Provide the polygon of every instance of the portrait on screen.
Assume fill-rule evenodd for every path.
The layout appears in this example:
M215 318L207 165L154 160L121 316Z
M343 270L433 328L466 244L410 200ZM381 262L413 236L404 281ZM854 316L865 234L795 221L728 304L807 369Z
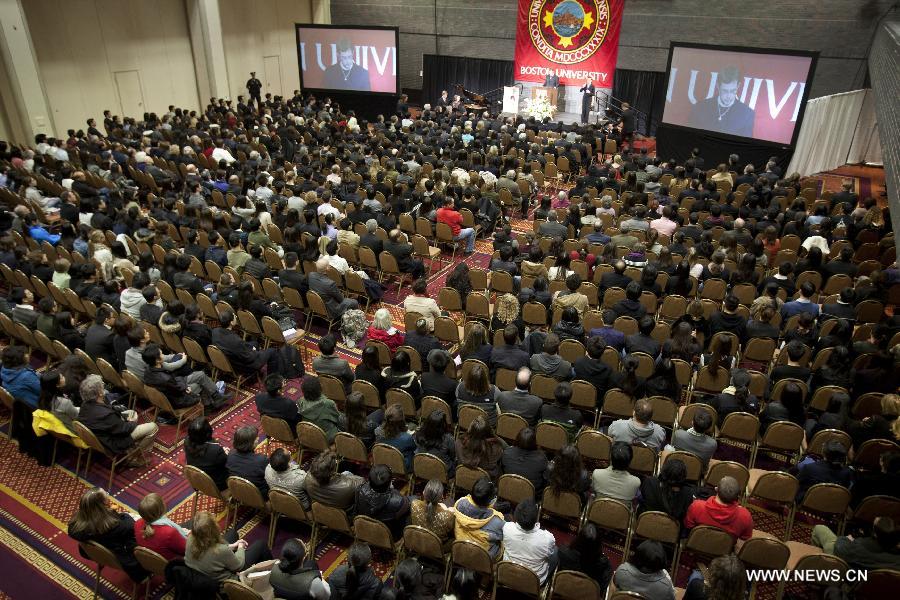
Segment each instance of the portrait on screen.
M728 66L718 72L717 92L710 98L699 102L692 107L688 125L692 127L752 138L754 126L755 111L742 101L738 99L738 89L740 82L740 74L736 67Z
M298 60L302 88L309 90L329 90L368 93L394 94L398 92L397 61L397 42L398 30L394 28L360 28L296 24Z
M348 40L344 39L338 42L337 49L338 61L325 69L325 87L331 89L342 89L360 91L370 91L369 71L355 62L353 48Z
M694 44L673 43L670 53L668 80L663 117L664 123L727 135L789 145L797 132L808 90L807 83L811 78L815 66L814 53L786 50L752 49Z

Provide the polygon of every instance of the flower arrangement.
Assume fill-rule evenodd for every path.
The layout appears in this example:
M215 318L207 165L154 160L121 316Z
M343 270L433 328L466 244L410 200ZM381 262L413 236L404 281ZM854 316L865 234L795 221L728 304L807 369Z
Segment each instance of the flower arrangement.
M530 116L535 118L536 120L541 121L547 118L553 118L555 112L555 108L550 102L547 96L543 95L533 99L525 99L525 112Z

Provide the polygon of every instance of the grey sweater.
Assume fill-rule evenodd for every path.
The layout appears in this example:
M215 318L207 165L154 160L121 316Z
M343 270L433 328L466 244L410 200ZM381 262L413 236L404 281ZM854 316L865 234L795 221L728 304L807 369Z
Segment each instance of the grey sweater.
M613 580L617 590L639 593L642 597L655 600L675 600L674 586L667 571L661 570L655 573L643 573L631 564L626 562L619 566L614 575Z

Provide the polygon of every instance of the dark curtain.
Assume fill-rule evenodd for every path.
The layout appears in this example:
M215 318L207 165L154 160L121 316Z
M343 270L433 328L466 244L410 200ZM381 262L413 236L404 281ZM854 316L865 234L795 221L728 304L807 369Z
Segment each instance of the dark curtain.
M662 160L674 158L681 164L689 158L693 148L698 148L707 168L715 168L718 164L726 163L730 153L738 154L740 165L751 164L757 165L758 172L762 171L767 161L771 158L785 170L793 153L792 147L769 144L756 140L742 139L713 132L673 126L665 123L660 123L656 137L656 153Z
M618 100L628 102L636 111L636 131L642 135L656 136L656 126L661 119L664 106L666 82L666 73L662 72L615 69L612 95Z
M511 61L424 54L423 59L423 72L422 103L435 104L440 97L442 90L447 90L452 101L456 85L460 84L468 90L477 93L482 94L514 83L514 67Z

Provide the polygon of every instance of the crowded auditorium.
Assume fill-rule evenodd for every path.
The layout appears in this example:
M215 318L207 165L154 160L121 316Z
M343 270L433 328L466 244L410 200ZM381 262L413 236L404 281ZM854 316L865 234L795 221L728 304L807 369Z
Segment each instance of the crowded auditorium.
M893 228L900 225L900 5L892 0L764 0L751 13L739 0L257 0L0 1L0 598L116 598L266 600L743 600L891 598L900 585L900 256Z

